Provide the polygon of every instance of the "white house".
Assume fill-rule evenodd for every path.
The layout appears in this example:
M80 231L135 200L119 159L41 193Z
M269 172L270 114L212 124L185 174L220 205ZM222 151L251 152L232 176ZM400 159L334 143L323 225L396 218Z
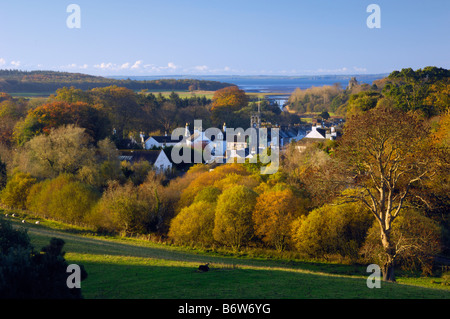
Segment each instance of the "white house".
M157 171L165 172L171 169L172 169L172 163L169 159L164 150L161 150L153 165Z
M166 153L162 150L130 150L126 151L120 151L121 155L119 157L119 161L127 161L132 163L142 161L148 161L153 167L157 172L165 172L172 169L172 163Z
M181 136L177 139L173 140L171 136L168 136L167 134L163 136L152 136L144 140L144 138L142 134L141 136L141 140L144 145L144 148L148 150L150 149L157 148L163 148L167 147L174 146L182 140Z
M330 128L330 132L325 128L324 128L319 124L315 125L317 126L312 126L312 130L303 138L322 139L329 139L333 140L337 138L337 134L334 127Z

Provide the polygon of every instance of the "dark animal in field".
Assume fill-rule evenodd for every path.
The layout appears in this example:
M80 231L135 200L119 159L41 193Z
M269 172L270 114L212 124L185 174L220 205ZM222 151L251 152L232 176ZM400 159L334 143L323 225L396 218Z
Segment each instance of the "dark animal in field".
M206 272L209 271L209 263L204 264L206 265L200 265L198 269L198 270L202 272Z

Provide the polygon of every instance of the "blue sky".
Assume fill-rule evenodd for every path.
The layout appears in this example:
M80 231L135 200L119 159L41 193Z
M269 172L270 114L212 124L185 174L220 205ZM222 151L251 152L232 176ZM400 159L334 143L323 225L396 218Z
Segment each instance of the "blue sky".
M431 65L450 68L450 0L421 1L415 0L350 0L346 1L326 0L257 0L196 0L98 1L70 0L10 1L0 0L0 68L30 70L40 69L78 72L98 75L241 74L288 75L386 73L406 67L416 69ZM367 6L372 3L378 4L381 10L381 29L367 28ZM81 7L81 29L67 28L67 6L73 3Z

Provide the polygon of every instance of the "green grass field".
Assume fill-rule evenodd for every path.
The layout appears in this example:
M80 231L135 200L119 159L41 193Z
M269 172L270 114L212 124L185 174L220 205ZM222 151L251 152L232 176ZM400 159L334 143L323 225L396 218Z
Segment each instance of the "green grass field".
M88 278L82 282L82 294L87 299L254 299L352 299L356 298L407 299L450 299L450 287L442 285L439 278L425 278L399 277L396 284L381 282L381 289L369 289L366 285L365 267L325 263L317 263L283 259L253 257L243 254L239 256L230 254L226 255L215 252L208 252L156 243L146 240L94 236L87 231L64 227L59 224L43 221L39 226L31 223L21 224L17 218L13 225L26 227L33 245L37 250L47 245L51 237L59 237L65 241L66 260L70 263L83 264L88 274ZM209 261L211 270L203 273L197 271L198 265Z

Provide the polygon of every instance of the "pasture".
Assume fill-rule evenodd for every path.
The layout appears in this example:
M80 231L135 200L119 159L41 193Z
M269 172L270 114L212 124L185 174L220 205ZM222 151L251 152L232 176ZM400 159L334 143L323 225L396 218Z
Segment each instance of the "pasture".
M247 253L236 254L179 247L147 240L131 238L94 236L89 230L77 229L51 222L42 221L40 225L29 223L22 224L19 220L13 220L14 226L27 228L32 244L37 250L46 245L51 237L61 238L66 242L64 249L68 263L83 264L89 276L82 283L83 298L90 299L356 299L393 299L450 299L450 287L442 284L439 278L429 278L399 276L397 283L381 283L381 289L369 289L366 284L367 276L364 266L346 265L257 256ZM198 272L198 266L205 263L211 263L209 272Z

